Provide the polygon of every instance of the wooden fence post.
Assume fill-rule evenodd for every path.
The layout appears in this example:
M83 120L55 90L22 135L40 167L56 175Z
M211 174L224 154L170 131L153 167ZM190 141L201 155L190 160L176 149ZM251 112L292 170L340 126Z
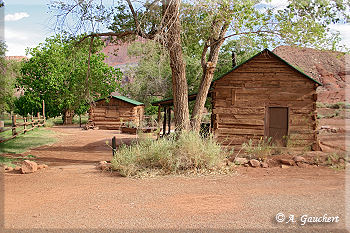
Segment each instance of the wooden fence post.
M13 136L17 135L16 128L16 115L13 115L12 118L12 136Z
M33 115L31 115L31 123L33 129L35 126Z
M43 123L44 125L46 120L45 109L45 102L43 99L43 113L42 111L43 117Z
M38 127L40 127L40 113L38 111L37 115L38 121Z
M25 134L27 130L26 127L27 129L26 125L27 127L27 119L28 118L24 117L24 129L23 133Z
M115 135L112 139L112 146L113 152L112 150L113 156L114 158L116 150L117 147L116 138Z

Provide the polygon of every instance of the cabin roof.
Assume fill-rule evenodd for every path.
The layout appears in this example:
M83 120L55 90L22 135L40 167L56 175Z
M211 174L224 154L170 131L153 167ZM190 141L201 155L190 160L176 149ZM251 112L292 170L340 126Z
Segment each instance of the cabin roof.
M212 81L212 84L217 81L221 79L233 71L234 71L251 60L265 52L272 54L274 56L296 71L301 74L306 78L316 83L321 86L322 86L322 83L319 82L308 75L296 67L295 67L274 53L268 49L266 48L240 64L236 66L232 69L226 73L217 78ZM172 105L173 103L173 98L169 98L154 102L152 102L153 107L154 106L163 105ZM189 101L197 99L196 98L197 92L189 95Z
M112 96L107 97L109 98L113 98L129 103L133 105L140 106L140 105L144 105L145 104L137 101L124 96L110 95ZM97 102L105 99L100 99L95 102Z
M264 50L256 54L250 58L240 64L236 66L232 69L226 73L222 75L214 80L212 81L214 82L221 79L222 78L231 72L237 69L251 60L265 52L269 53L276 57L278 59L285 63L285 64L289 66L296 71L304 76L304 77L309 79L317 84L322 86L322 83L319 82L308 75L296 67L292 65L285 60L280 57L276 54L269 50L270 49L265 48Z

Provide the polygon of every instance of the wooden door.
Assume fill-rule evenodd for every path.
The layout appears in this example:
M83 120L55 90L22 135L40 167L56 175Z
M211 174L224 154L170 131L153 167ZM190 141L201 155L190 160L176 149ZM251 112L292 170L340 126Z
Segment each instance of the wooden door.
M268 112L268 137L272 137L272 142L279 146L286 146L286 137L288 134L288 108L286 107L269 107Z

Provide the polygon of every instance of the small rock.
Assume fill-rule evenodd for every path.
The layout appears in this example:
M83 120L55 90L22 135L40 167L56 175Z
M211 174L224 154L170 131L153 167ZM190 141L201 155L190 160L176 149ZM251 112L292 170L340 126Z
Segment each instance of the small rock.
M305 168L309 166L309 165L302 162L298 162L296 163L298 167Z
M24 160L21 167L21 170L23 174L29 173L33 173L33 172L37 171L37 163L34 162L29 160Z
M292 158L294 159L293 160L296 162L306 162L306 159L304 157L300 156L296 156Z
M234 159L234 163L239 165L243 165L248 163L248 160L245 158L238 158L238 157Z
M261 162L261 167L266 168L270 167L269 166L267 162Z
M283 164L281 166L282 169L289 168L291 166Z
M6 171L10 172L14 170L14 168L12 167L7 166L5 169Z
M101 163L96 166L96 169L101 170L109 170L111 168L111 164L106 162L107 163Z
M38 171L39 169L43 169L44 168L43 164L41 164L37 166Z
M260 166L260 162L259 161L255 159L251 159L249 162L252 167L259 167Z
M293 166L295 163L293 160L287 159L280 159L280 162L285 165Z
M249 164L244 164L245 167L249 167Z
M100 161L99 164L107 164L107 161Z
M21 169L21 167L20 166L16 166L14 170L16 171L20 171Z
M340 158L339 161L339 163L345 163L345 160L342 158Z
M330 132L331 130L331 133L337 133L338 130L335 128L331 128Z
M48 165L44 164L43 163L43 168L48 168Z
M321 126L320 129L323 130L321 129L325 130L328 130L332 127L325 125L327 126Z

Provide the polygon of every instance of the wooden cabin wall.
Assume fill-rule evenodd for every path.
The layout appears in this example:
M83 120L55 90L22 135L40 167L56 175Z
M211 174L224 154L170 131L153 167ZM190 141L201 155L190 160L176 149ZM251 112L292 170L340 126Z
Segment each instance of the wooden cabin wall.
M289 107L289 122L287 146L298 148L310 148L316 141L316 83L296 71L274 56L264 53L251 60L241 66L221 79L217 80L214 84L213 102L213 131L216 138L224 145L236 146L240 147L244 142L248 142L250 138L256 141L262 137L266 136L266 112L269 107Z
M112 97L108 103L105 100L97 101L94 106L92 106L90 110L89 117L95 124L97 126L101 129L119 129L123 121L124 122L128 122L133 121L137 126L140 122L140 118L141 120L143 116L143 110L144 106L136 106L126 102L113 98Z

